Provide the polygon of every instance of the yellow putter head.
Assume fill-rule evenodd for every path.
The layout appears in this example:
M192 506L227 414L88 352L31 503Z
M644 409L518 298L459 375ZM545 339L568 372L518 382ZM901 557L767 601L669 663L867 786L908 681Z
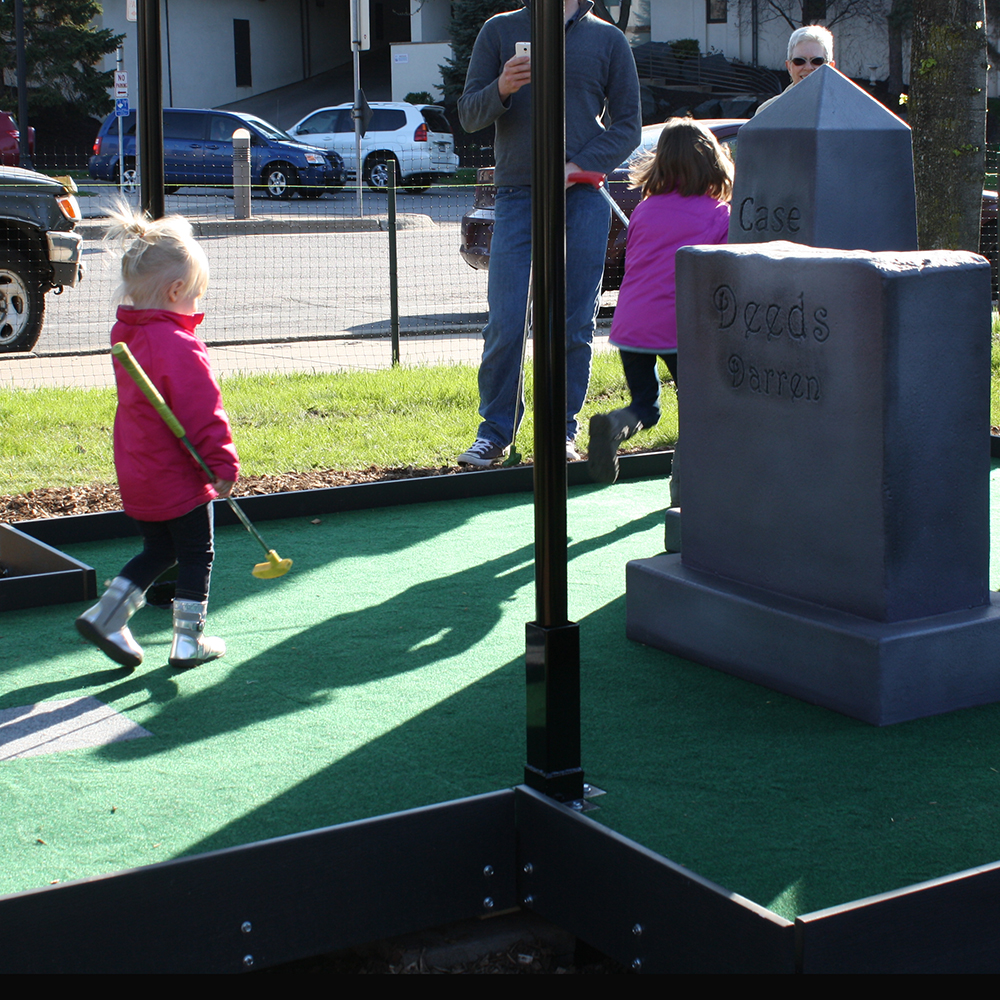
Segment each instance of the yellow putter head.
M293 563L292 559L281 559L274 550L269 550L267 554L267 561L255 565L252 571L254 577L262 579L271 579L283 576L289 571Z

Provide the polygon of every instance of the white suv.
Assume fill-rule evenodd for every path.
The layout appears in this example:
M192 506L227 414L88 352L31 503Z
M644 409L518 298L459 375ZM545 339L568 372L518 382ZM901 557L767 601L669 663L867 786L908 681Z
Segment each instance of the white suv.
M416 105L400 102L371 103L373 115L361 144L363 175L370 189L383 190L389 182L389 164L395 161L402 186L411 193L424 192L437 178L454 176L460 161L455 153L452 131L442 108L431 105ZM315 110L287 131L291 136L327 150L335 150L343 159L348 176L356 179L356 156L352 104L346 104Z

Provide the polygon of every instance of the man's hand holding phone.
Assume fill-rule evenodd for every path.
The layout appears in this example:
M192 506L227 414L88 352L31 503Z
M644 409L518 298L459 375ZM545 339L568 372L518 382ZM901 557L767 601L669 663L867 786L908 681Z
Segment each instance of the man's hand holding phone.
M515 46L515 55L506 62L498 80L498 88L502 101L531 82L530 42L517 42Z

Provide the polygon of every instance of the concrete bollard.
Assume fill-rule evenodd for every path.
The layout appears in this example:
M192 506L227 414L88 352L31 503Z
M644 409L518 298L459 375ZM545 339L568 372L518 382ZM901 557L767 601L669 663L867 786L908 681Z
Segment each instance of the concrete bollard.
M233 132L233 179L234 201L234 218L238 220L249 219L251 215L251 176L250 153L250 134L248 130L241 128Z

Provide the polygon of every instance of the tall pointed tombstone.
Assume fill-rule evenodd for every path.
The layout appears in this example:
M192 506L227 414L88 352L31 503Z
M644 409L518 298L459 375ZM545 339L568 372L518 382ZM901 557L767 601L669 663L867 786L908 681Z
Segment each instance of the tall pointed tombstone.
M917 238L911 134L908 126L834 68L824 65L801 81L741 128L737 142L738 158L728 243L755 243L784 239L809 246L850 250L916 250Z
M682 249L677 260L679 355L683 357L684 553L634 561L627 566L627 633L630 637L879 725L1000 700L1000 600L988 590L989 520L990 272L988 263L973 253L912 251L912 189L885 215L885 192L909 171L908 129L833 71L824 68L800 83L741 132L733 226L739 232L740 197L768 210L768 236L802 235L840 242L837 248L816 248L786 241ZM823 202L817 185L784 169L804 151L818 156L806 160L833 185L828 168L832 160L855 179L842 204ZM843 128L808 130L780 124L794 105L812 110L814 121L842 120ZM909 205L910 215L879 247L868 221L879 212L890 229ZM882 134L867 124L880 116L893 119ZM833 93L848 107L843 115L827 105ZM862 236L851 240L848 224L853 217Z
M910 127L835 69L824 65L789 90L740 129L737 144L737 165L728 243L758 243L779 240L826 248L879 250L915 250L917 246L915 196ZM681 511L673 507L666 512L665 546L669 552L681 550Z

